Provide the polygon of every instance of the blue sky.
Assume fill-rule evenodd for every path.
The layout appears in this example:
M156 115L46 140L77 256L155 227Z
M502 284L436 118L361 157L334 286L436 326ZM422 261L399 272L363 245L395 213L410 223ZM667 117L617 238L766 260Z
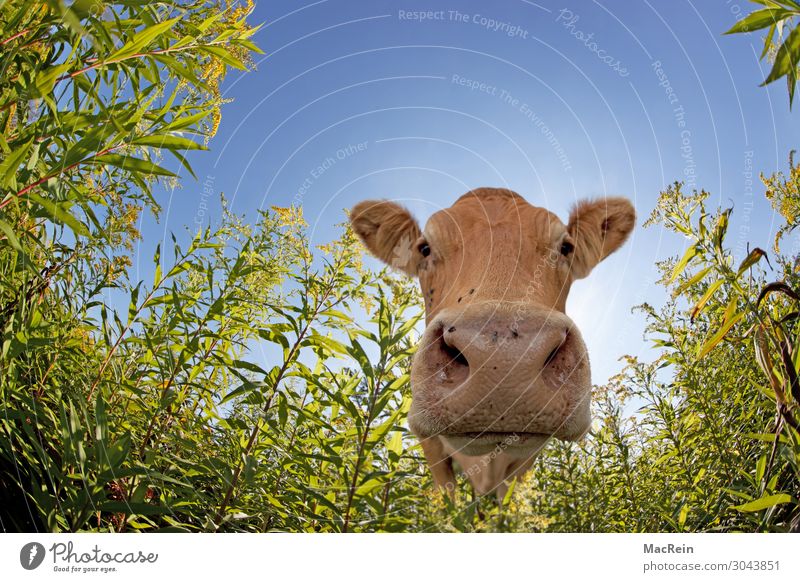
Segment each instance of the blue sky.
M317 243L336 236L335 224L345 220L344 209L367 197L400 200L423 221L473 187L506 186L566 219L570 205L584 197L624 195L633 199L642 224L663 188L677 179L710 191L715 204L736 205L728 240L742 257L746 242L767 247L777 226L757 174L786 167L788 153L798 134L790 119L785 83L760 88L767 64L759 62L761 35L721 35L755 6L747 1L618 0L558 2L517 0L440 2L324 0L309 2L259 1L253 20L265 24L254 40L267 54L257 57L257 71L227 77L222 124L209 152L191 153L199 182L186 175L181 188L163 193L165 213L158 225L146 220L139 265L146 270L155 243L171 231L180 232L219 218L218 192L225 192L235 211L256 219L256 209L301 202ZM629 311L638 302L662 303L664 290L656 285L655 262L682 251L686 242L657 228L637 228L628 244L596 269L590 277L574 284L566 310L584 332L596 383L617 372L622 353L647 355L641 317Z

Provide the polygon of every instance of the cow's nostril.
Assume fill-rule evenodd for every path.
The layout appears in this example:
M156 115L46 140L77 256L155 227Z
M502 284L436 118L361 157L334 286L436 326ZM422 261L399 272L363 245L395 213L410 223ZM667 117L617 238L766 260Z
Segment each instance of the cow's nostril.
M469 367L469 364L466 358L462 352L456 348L448 344L447 341L442 338L442 348L448 358L450 365L458 365L462 366Z
M454 387L460 385L470 377L470 368L468 360L455 343L456 338L452 336L447 339L444 337L453 333L456 328L442 325L436 329L434 338L429 347L425 349L423 357L431 373L435 374L436 382L443 386Z
M439 350L439 362L438 366L445 379L450 382L463 382L469 375L469 362L463 353L453 343L454 338L451 336L449 342L446 336L455 332L456 328L453 326L449 327L442 325L438 333L437 343Z
M567 342L567 339L570 332L566 331L563 338L559 344L553 348L546 358L542 367L546 367L553 362L561 350Z

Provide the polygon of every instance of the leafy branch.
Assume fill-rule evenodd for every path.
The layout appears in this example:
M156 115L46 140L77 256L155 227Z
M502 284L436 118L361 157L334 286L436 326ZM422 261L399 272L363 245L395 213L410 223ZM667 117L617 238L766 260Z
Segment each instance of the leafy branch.
M754 11L731 28L725 34L744 33L766 29L761 59L769 56L773 59L773 64L769 74L762 84L764 86L785 77L789 94L790 108L793 102L798 76L798 62L800 62L800 28L797 27L795 19L800 15L800 3L790 0L752 0L750 1L765 7Z

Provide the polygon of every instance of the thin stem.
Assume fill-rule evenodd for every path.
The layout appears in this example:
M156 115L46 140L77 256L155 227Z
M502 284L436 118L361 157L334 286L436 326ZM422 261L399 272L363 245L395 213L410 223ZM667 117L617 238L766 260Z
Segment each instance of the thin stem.
M383 365L381 365L381 372L376 376L370 396L366 417L366 421L357 451L356 463L354 468L351 482L348 491L348 496L343 527L344 534L348 531L353 502L358 483L358 479L361 467L364 460L364 450L369 434L371 425L373 420L372 416L377 397L380 392L380 386L383 376Z
M333 274L325 291L305 325L298 335L277 375L269 396L253 429L243 452L242 459L237 465L228 488L217 512L214 521L215 525L219 525L230 502L244 467L244 461L250 454L255 444L258 435L261 430L263 420L271 407L272 401L284 376L288 370L300 348L302 341L330 295L338 273L338 269Z
M286 450L291 452L293 448L299 426L299 423L294 423L288 445L286 446ZM281 470L276 479L275 485L273 489L275 497L278 495L282 480L286 472L282 466ZM304 393L298 410L303 410L309 393L307 389ZM269 530L272 520L270 515L265 522L264 527L262 531L265 532Z
M175 380L177 376L178 370L180 364L181 354L179 354L167 380L163 385L160 394L159 403L164 399ZM159 417L156 411L152 416L139 451L140 456L144 453L144 449L150 440L157 421ZM186 344L188 346L192 345L206 324L211 313L207 312L196 328L191 338ZM169 407L164 421L169 421L172 415ZM211 350L218 340L218 338L214 340ZM220 332L224 329L223 327Z
M150 56L174 53L175 52L184 52L190 49L194 49L199 47L225 45L225 40L221 41L204 43L192 43L178 47L173 46L162 49L158 49L148 52L138 53L104 61L98 61L83 68L64 75L58 78L56 82L76 77L82 74L107 65L120 63L129 60Z
M120 144L108 148L93 154L87 158L71 164L55 173L48 174L25 187L6 200L0 203L0 210L4 208L16 198L20 198L36 187L49 180L50 179L65 173L90 160L101 156L111 152L116 149L122 146L124 144Z
M114 344L104 359L89 391L87 401L91 402L95 390L101 380L104 373L110 361L116 352L125 336L130 330L147 303L160 288L169 276L169 271L161 277L136 310L129 318L129 322L127 324L119 334ZM173 269L179 266L191 256L187 253L176 263Z
M0 42L0 46L3 46L20 37L23 36L31 31L33 29L25 29Z

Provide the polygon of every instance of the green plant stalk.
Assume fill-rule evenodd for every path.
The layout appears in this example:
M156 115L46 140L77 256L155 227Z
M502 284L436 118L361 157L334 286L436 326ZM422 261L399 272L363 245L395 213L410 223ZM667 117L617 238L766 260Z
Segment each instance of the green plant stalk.
M256 442L263 420L271 407L272 401L280 386L281 381L299 353L302 342L319 313L333 290L336 281L337 269L331 277L331 281L326 287L322 298L318 301L312 314L307 320L302 330L298 335L277 375L269 396L250 435L249 439L233 474L231 482L215 515L214 524L219 525L232 498L244 467L244 460L251 452ZM334 305L343 299L342 297Z

